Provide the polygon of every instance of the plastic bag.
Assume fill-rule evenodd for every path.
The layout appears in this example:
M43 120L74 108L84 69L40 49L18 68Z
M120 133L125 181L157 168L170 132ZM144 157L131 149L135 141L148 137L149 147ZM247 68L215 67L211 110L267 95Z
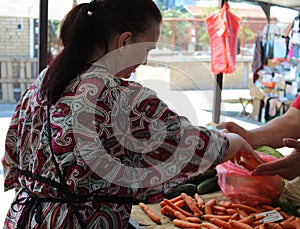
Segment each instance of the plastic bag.
M216 74L223 73L233 73L235 70L236 55L237 45L237 38L238 32L240 25L239 23L241 19L237 16L233 14L229 11L229 6L228 2L225 2L220 10L217 11L210 14L206 17L206 22L208 34L210 39L211 55L211 71Z
M273 176L251 176L250 172L244 168L230 161L228 161L223 163L216 166L218 174L218 183L223 194L227 198L235 202L240 203L256 206L262 204L270 204L275 201L280 197L282 185L282 179L279 175ZM278 159L272 156L257 152L263 161L267 162L272 161Z
M299 176L290 181L286 181L285 186L283 192L283 193L285 197L289 202L290 203L294 206L300 207L300 178Z

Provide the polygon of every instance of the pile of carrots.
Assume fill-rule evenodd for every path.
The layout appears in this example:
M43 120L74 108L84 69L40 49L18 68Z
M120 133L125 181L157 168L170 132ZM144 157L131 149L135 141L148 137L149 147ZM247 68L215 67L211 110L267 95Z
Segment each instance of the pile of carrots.
M170 217L174 226L181 228L217 229L278 229L287 228L300 229L300 218L288 215L279 208L275 208L269 205L264 205L252 206L240 203L236 203L226 200L217 201L216 199L211 199L206 202L203 200L199 194L195 193L194 197L188 195L184 193L180 193L182 194L172 199L165 199L160 203L161 209L161 214ZM280 213L283 218L282 221L263 223L264 216L256 214L263 212L269 211L271 210L275 210ZM160 217L147 206L143 203L140 203L140 206L149 217L158 224L161 224Z

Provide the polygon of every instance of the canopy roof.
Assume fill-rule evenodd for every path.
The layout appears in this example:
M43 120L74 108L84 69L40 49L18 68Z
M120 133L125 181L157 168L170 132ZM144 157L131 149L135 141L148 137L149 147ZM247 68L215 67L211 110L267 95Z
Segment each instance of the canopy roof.
M232 1L241 2L251 2L260 4L261 3L271 6L276 6L288 8L300 11L300 0L234 0Z

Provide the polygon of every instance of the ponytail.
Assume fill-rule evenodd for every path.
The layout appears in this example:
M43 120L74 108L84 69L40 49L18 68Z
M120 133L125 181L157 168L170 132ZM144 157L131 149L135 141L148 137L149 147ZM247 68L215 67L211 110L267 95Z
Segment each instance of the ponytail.
M62 24L60 36L63 48L59 54L54 59L48 68L41 88L41 92L44 96L48 96L48 100L50 104L54 104L58 101L67 85L81 73L92 57L96 50L103 50L100 52L106 54L108 50L108 42L113 35L127 31L131 31L134 37L149 30L150 24L154 21L160 23L162 19L160 11L152 0L94 0L89 3L83 3L76 6L67 14Z
M91 19L87 14L88 4L84 3L76 6L70 11L64 20L61 29L60 38L63 44L63 48L48 68L42 86L42 93L48 96L49 104L55 104L70 81L77 77L78 73L80 73L86 64L91 54L93 45L92 39L94 38L93 30L89 22Z

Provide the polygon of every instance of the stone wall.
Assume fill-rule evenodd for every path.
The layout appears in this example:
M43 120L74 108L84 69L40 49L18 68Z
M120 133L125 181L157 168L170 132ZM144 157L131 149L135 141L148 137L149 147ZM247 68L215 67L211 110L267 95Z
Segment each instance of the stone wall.
M137 71L136 76L138 80L151 79L151 77L155 79L164 79L170 81L170 88L174 90L178 89L183 90L196 90L200 89L204 90L213 88L215 76L211 72L210 58L204 58L200 59L187 57L182 59L174 57L161 57L157 58L152 58L148 60L148 66L141 66ZM252 84L251 71L252 58L237 58L235 72L232 74L223 74L223 89L243 89L247 88Z

